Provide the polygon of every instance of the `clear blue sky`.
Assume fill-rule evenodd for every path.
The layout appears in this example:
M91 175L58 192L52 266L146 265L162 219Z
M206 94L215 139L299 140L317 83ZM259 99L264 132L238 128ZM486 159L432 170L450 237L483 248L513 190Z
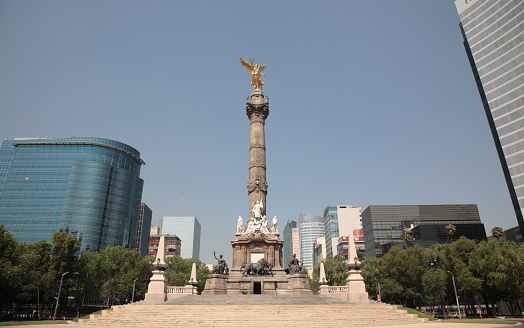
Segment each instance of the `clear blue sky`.
M123 1L54 1L4 0L0 2L0 137L93 136L118 140L138 149L146 163L140 176L145 180L143 199L152 209L155 223L163 216L196 216L202 225L201 259L211 264L214 249L230 260L237 216L248 217L247 178L248 174L249 121L245 114L245 99L251 93L250 74L239 64L239 57L256 59L256 64L267 65L264 92L270 99L270 114L266 122L268 198L267 216L277 216L281 225L303 212L321 215L326 205L354 205L365 209L368 205L476 203L488 232L494 225L509 228L517 224L483 109L466 56L458 26L459 20L453 1L386 0L364 1Z

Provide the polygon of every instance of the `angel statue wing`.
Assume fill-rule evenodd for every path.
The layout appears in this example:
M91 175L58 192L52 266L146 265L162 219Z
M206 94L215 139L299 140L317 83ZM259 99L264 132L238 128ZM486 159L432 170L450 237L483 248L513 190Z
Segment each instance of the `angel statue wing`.
M243 66L252 74L253 74L254 70L254 68L245 60L241 58L240 57L240 61Z
M261 89L262 85L264 85L263 81L262 83L261 75L266 75L260 72L266 68L266 65L260 66L258 64L254 65L254 66L246 61L240 57L240 61L243 66L251 73L253 77L252 80L251 85L257 90ZM255 60L251 59L251 63Z

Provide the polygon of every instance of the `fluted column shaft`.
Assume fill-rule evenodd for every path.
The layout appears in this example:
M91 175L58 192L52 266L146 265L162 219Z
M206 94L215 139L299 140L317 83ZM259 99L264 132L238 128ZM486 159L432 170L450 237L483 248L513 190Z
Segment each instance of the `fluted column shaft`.
M249 198L249 217L253 217L251 210L257 201L262 201L263 207L261 210L261 215L264 216L267 208L266 201L267 189L268 185L266 179L266 160L265 133L264 129L265 121L269 113L269 108L268 103L261 90L254 90L246 105L246 113L251 123L250 135L249 162L249 178L247 187Z

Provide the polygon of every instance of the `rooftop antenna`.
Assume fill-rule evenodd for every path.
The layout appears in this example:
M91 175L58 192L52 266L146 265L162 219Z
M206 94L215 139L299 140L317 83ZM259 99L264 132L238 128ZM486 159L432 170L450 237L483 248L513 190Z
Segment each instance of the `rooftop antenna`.
M181 195L180 208L180 216L183 216L183 191Z

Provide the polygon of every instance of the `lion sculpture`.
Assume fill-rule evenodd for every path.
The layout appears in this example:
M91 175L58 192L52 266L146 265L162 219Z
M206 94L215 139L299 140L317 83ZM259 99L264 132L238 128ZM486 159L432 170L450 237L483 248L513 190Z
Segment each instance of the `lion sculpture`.
M242 275L246 276L249 275L268 275L272 274L272 266L265 258L261 258L257 263L247 263L242 266L241 271Z

